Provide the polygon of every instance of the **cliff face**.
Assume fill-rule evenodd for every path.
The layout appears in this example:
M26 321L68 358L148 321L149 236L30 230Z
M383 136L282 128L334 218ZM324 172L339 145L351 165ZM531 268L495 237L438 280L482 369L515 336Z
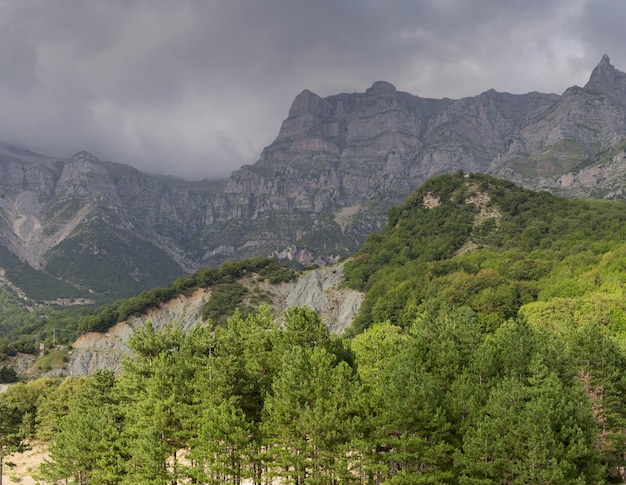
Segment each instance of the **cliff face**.
M531 187L550 190L568 196L623 197L626 178L624 167L626 124L626 75L613 67L605 55L584 87L571 87L561 95L534 93L515 95L491 90L474 97L459 99L428 99L397 91L393 85L379 80L363 93L341 94L322 98L306 89L296 97L275 141L263 151L258 162L235 171L228 180L195 182L153 177L123 165L100 161L84 151L64 161L0 146L0 265L7 279L37 299L128 296L151 287L162 285L181 275L225 260L260 255L296 260L303 264L333 262L355 251L367 235L382 228L389 208L403 201L411 191L432 176L450 171L485 172Z
M600 64L596 67L584 88L574 86L566 90L553 107L540 117L520 129L513 143L495 159L490 168L491 173L534 188L547 188L569 195L594 195L582 186L576 187L583 190L569 192L570 185L563 185L558 182L559 177L566 175L569 180L582 169L591 165L603 165L615 155L607 156L613 149L623 153L626 124L626 74L615 69L610 63L608 57L604 56ZM608 191L603 194L595 194L602 196L608 195Z
M326 262L336 255L345 255L357 248L365 235L379 229L384 222L388 208L400 202L414 189L430 177L446 172L458 171L490 173L536 189L548 189L564 195L616 197L622 194L621 165L615 161L623 151L621 143L626 133L626 75L615 69L605 55L584 88L572 87L562 95L534 93L515 95L491 90L474 97L457 100L423 98L398 91L388 82L375 82L365 93L343 94L322 98L306 90L296 97L274 143L264 150L256 165L244 167L232 175L226 186L226 194L249 194L250 216L271 221L278 215L284 225L291 228L293 248L307 250Z

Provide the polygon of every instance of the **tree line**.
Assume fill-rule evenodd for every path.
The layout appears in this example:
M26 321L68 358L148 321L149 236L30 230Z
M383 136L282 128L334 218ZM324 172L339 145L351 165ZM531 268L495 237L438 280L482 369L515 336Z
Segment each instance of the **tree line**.
M225 326L200 325L186 333L174 326L157 333L149 322L129 340L135 357L126 359L119 377L102 370L91 378L34 381L15 385L0 398L2 455L9 455L28 439L37 438L49 443L49 458L37 473L42 483L110 484L243 483L337 484L342 483L393 484L442 483L456 484L601 483L621 478L626 431L626 352L596 323L562 326L557 331L533 325L524 318L506 320L494 331L486 331L469 306L418 315L407 328L380 321L352 339L333 336L312 309L292 307L285 312L282 327L266 305L253 314L232 316Z
M198 289L210 287L217 296L209 301L203 311L203 319L211 319L215 322L222 323L232 314L235 308L251 311L255 308L243 305L243 297L247 290L236 281L244 276L254 274L257 278L268 281L272 284L290 281L297 275L295 271L269 258L256 257L239 261L227 261L218 268L205 268L196 273L179 278L171 282L167 287L148 290L130 298L123 299L103 305L68 308L51 305L39 306L32 300L22 300L0 286L0 372L7 358L21 352L35 354L39 349L39 343L44 342L49 346L59 342L69 344L85 332L105 332L116 323L124 321L131 316L140 316L164 303L182 295L188 296Z

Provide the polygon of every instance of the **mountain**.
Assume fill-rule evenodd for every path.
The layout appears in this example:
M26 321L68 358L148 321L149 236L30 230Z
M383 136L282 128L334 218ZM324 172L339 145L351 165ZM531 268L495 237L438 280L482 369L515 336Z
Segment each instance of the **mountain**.
M357 251L367 235L384 228L389 208L403 202L412 191L434 175L459 171L489 173L533 189L545 189L561 195L615 199L624 197L626 184L626 75L613 67L605 55L584 87L570 87L562 95L534 93L517 95L489 90L477 96L460 99L429 99L397 91L393 85L379 80L363 93L340 94L322 98L306 89L296 97L274 143L264 149L258 161L234 172L227 180L191 182L147 175L125 165L102 161L83 151L66 160L48 157L9 146L0 146L0 278L34 300L71 303L89 300L111 300L168 283L179 276L232 259L268 255L302 265L332 263Z
M153 178L127 166L97 160L84 151L66 160L11 156L5 153L0 156L0 264L5 270L5 277L23 290L32 298L43 299L130 295L152 286L165 284L189 270L186 258L181 253L180 242L194 234L197 214L188 210L194 203L191 199L206 203L206 191L193 185ZM172 243L171 233L176 233L176 244Z
M626 202L563 198L544 191L532 191L489 175L456 173L431 178L391 212L384 230L369 236L354 258L342 264L296 273L273 260L261 258L225 263L106 307L85 320L86 326L114 323L105 334L86 333L69 348L51 348L30 359L30 370L77 376L105 367L119 372L98 372L88 379L37 379L11 386L0 398L8 428L20 439L39 439L48 445L45 463L36 472L51 483L87 477L94 484L102 477L127 483L202 482L271 482L277 478L294 483L623 483L626 404L626 278ZM342 271L350 285L366 292L352 333L339 338L329 332L323 315L349 314L361 300L358 291L343 300L327 297L348 294ZM245 312L254 301L312 306L288 308L279 326L267 305ZM233 313L224 309L239 295L242 309L225 323L204 318L218 306L217 318Z
M289 306L307 306L319 314L322 322L334 333L345 333L352 337L383 321L407 330L423 315L459 313L459 318L474 320L487 334L496 331L502 323L521 315L537 328L552 328L567 325L583 326L591 320L619 340L626 336L626 285L623 280L626 245L624 237L626 202L588 199L570 199L527 189L485 174L443 174L428 180L403 203L391 209L385 229L369 236L354 257L345 262L296 273L266 258L230 262L175 280L165 288L157 288L101 308L96 314L69 319L50 319L34 332L49 342L55 328L79 336L64 363L49 374L84 375L103 367L119 371L121 358L129 353L128 338L148 320L158 332L170 327L174 321L186 331L208 320L222 329L237 307L244 315L258 311L261 303L268 304L278 318Z
M121 357L129 351L126 342L133 331L149 319L160 330L175 321L186 329L208 319L219 326L238 307L248 312L257 309L260 302L268 303L278 315L291 305L308 306L320 314L324 323L333 331L357 334L378 322L388 321L407 329L422 313L446 313L450 307L476 319L487 332L520 314L539 327L551 328L563 321L581 324L591 318L621 339L626 333L623 274L626 251L625 235L626 205L623 201L563 198L544 191L537 192L487 175L456 172L428 179L401 204L391 209L384 230L369 235L359 250L346 262L301 272L296 279L292 271L279 267L274 260L258 258L224 263L218 268L206 268L197 273L172 280L167 284L99 308L98 313L79 311L72 313L55 312L46 318L47 307L31 313L28 319L16 313L16 299L0 298L0 356L22 350L35 351L34 341L67 342L80 335L67 362L55 370L70 375L83 375L103 366L118 369ZM38 363L29 371L39 375L45 367ZM26 367L13 363L20 373L27 373Z

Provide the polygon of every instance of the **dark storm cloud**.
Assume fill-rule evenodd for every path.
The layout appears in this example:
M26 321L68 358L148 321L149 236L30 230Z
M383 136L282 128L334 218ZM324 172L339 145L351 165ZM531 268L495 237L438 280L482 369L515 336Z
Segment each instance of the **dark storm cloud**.
M609 54L613 63L622 71L626 71L626 56L624 56L624 49L626 38L624 24L626 17L626 2L619 2L608 0L594 0L586 3L582 14L577 20L576 29L585 45L588 54L594 57L598 57L605 53Z
M194 178L224 176L245 163L253 163L276 135L295 95L307 88L323 96L343 92L363 91L377 80L387 80L403 90L422 96L454 98L475 95L490 88L512 92L547 91L560 93L572 84L584 84L603 53L608 53L615 66L626 71L626 56L622 54L625 36L619 23L626 12L622 2L571 0L303 0L142 0L55 0L0 0L0 139L57 156L68 156L84 148L100 158L128 163L143 170Z

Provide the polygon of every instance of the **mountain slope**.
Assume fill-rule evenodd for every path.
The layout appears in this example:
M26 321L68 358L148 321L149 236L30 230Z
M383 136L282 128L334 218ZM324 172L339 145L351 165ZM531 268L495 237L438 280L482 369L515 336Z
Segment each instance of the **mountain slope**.
M61 337L81 334L73 343L65 366L47 372L46 376L50 377L62 374L75 377L94 374L99 368L120 371L122 358L129 354L128 340L135 330L144 326L149 320L157 332L176 324L186 331L211 319L213 326L219 326L239 308L244 314L257 309L261 303L267 304L278 318L287 309L293 306L306 306L317 312L326 326L334 333L342 333L349 326L363 299L362 292L344 287L343 264L314 269L295 274L274 266L275 262L254 260L222 266L220 270L210 270L211 278L204 272L174 282L165 289L157 289L104 308L94 316L78 318L78 331L75 318L66 329L55 329ZM29 367L22 363L24 356L13 358L11 365L19 370L22 376L41 377L42 373L33 357L27 358ZM240 301L232 305L228 294L222 290L227 286L240 288L242 292ZM207 317L209 305L219 308L216 318ZM50 334L51 328L37 328L40 335ZM191 280L195 281L192 286L186 287ZM203 279L205 283L194 283Z
M348 276L368 289L364 306L376 324L349 339L332 339L314 311L291 307L279 327L266 307L232 319L224 326L196 325L223 286L272 291L272 280L282 280L278 303L284 303L287 288L294 304L316 305L314 296L341 289L341 266L304 272L302 287L292 281L293 273L266 259L227 263L103 309L99 317L115 314L119 321L105 334L86 333L73 344L66 372L79 376L102 367L119 369L119 359L132 348L134 358L126 360L116 380L111 373L98 373L91 379L65 379L61 385L43 379L10 388L4 404L22 407L20 425L50 443L50 460L40 470L54 481L68 478L85 463L112 463L110 476L142 481L133 474L146 443L163 445L150 470L164 470L181 448L205 461L198 467L171 467L173 480L211 480L214 475L234 481L272 479L288 470L294 481L320 473L321 482L384 480L393 482L470 483L567 483L617 483L622 480L626 389L624 338L626 334L624 217L626 204L616 201L572 200L529 190L486 175L453 174L432 178L392 212L386 229L368 240L353 262L345 264ZM48 466L77 455L84 461L72 468ZM116 447L130 452L101 461ZM234 458L236 467L221 466ZM259 459L265 475L259 476Z
M535 192L489 176L456 174L440 176L430 180L412 194L405 204L391 211L389 223L381 233L369 237L363 247L344 268L349 286L367 291L353 330L357 332L377 322L389 321L408 326L422 312L462 306L476 317L486 330L492 329L521 312L540 326L553 326L552 319L582 322L591 319L617 333L624 331L620 323L625 314L623 272L626 252L626 205L623 201L574 200L558 197L545 192Z
M184 224L193 215L177 212L177 205L185 202L176 191L176 184L159 181L126 166L98 161L87 153L82 152L67 160L46 160L39 162L3 157L0 166L0 239L10 254L3 255L0 265L7 269L7 278L23 288L30 297L41 299L53 299L60 296L100 296L116 297L133 294L158 284L162 285L183 274L185 266L178 264L180 250L163 236L172 225L169 220L176 219L176 231L186 228ZM42 288L35 290L32 285L24 284L19 274L33 271L29 268L39 271ZM144 193L159 193L159 197L145 197ZM154 216L154 205L159 205L158 215ZM62 282L74 287L70 292ZM167 206L168 197L175 202ZM59 287L49 283L55 279ZM192 192L186 186L185 193Z
M98 315L79 320L79 330L109 331L104 335L89 333L76 342L68 370L77 375L94 370L103 365L117 366L125 350L124 343L133 330L149 319L159 330L175 321L187 329L208 317L218 324L235 310L227 302L240 299L242 309L251 300L269 302L278 315L290 305L307 306L317 311L332 330L355 335L376 323L389 322L408 328L423 314L461 312L465 318L475 319L485 333L494 332L504 322L521 314L537 327L559 328L566 322L576 326L592 320L620 339L626 337L626 284L622 275L626 259L626 204L622 201L574 200L529 190L487 175L458 173L443 175L430 179L411 195L405 203L391 210L387 226L379 233L371 235L353 259L341 264L301 273L295 281L269 260L258 259L222 265L219 270L206 270L172 283L165 289L151 291L101 310ZM240 286L240 296L221 287ZM207 313L207 302L216 304L217 312Z
M563 175L570 177L584 166L589 166L592 158L596 157L594 165L607 161L606 151L615 146L623 154L624 129L626 122L626 75L613 67L606 54L592 73L588 83L582 88L574 86L566 90L555 105L538 120L524 127L515 141L509 148L492 166L489 172L534 187L542 186L558 190L567 195L578 184L566 183ZM571 195L592 195L582 190Z
M563 95L534 93L515 95L491 90L465 99L428 99L397 91L393 85L379 80L363 93L340 94L322 98L307 90L296 97L275 141L263 151L259 160L234 172L227 180L192 182L146 175L125 165L101 161L84 151L64 161L7 146L0 146L0 265L9 280L37 301L64 298L113 299L165 284L177 277L231 259L268 255L302 264L334 262L355 252L369 234L381 230L386 222L388 209L404 201L412 191L434 175L459 171L491 173L530 188L545 189L561 195L623 198L626 185L626 75L613 67L605 55L584 87L570 87Z

